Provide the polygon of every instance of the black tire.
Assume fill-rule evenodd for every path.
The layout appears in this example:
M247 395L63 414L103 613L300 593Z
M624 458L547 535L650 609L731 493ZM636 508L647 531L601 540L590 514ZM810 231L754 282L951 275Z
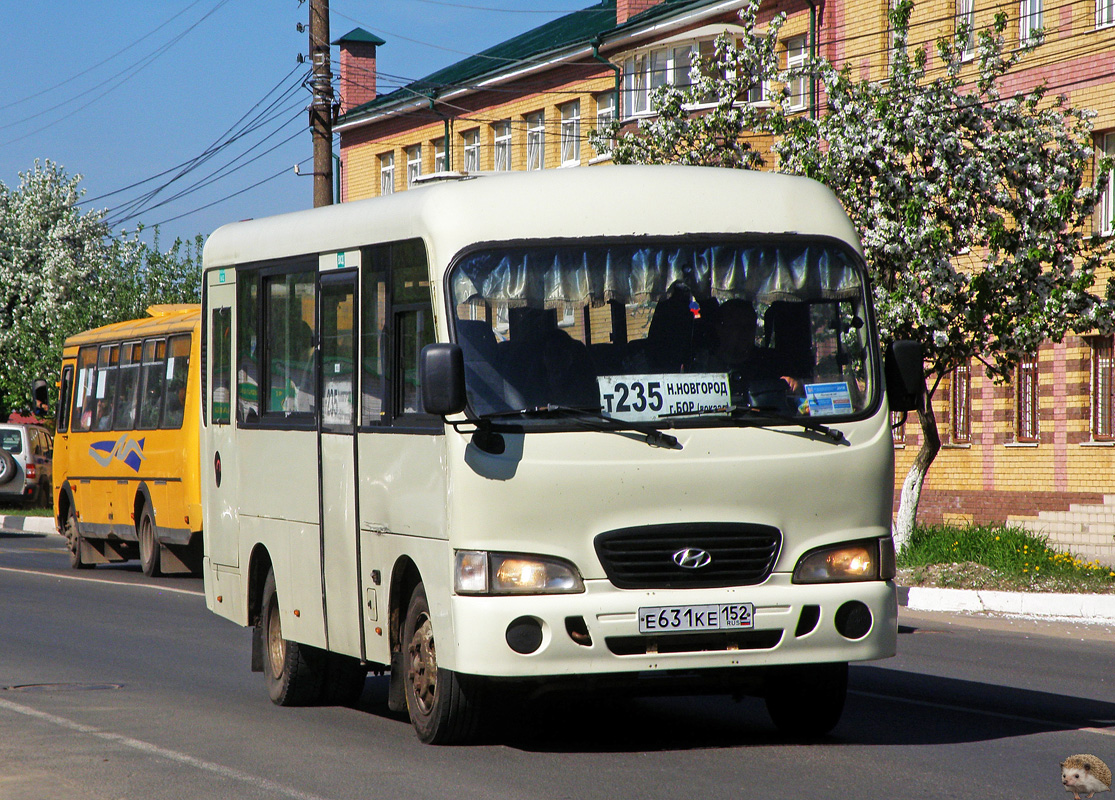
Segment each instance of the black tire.
M154 516L149 504L144 503L137 532L140 557L143 574L149 577L161 576L160 563L160 546L157 540Z
M71 505L67 512L63 529L63 533L66 539L69 552L69 559L71 568L80 570L92 568L96 565L83 561L81 554L81 548L82 538L78 529L76 509Z
M281 706L297 706L312 705L318 702L322 696L326 660L324 651L284 639L282 633L279 600L276 590L274 574L272 570L265 581L262 598L262 621L264 672L272 702Z
M336 653L325 653L325 672L322 696L322 702L326 704L352 707L356 706L364 690L368 669L356 658Z
M479 681L437 666L435 639L432 621L423 585L419 583L412 592L405 619L402 638L405 693L409 717L420 741L429 744L445 744L464 743L474 738L479 731L482 687Z
M18 472L18 468L14 458L10 453L5 450L0 449L0 485L8 483L15 477Z
M765 700L768 713L779 731L795 738L820 738L829 733L839 722L845 702L848 680L848 663L832 663L830 664L800 665L772 669L768 675L765 690Z

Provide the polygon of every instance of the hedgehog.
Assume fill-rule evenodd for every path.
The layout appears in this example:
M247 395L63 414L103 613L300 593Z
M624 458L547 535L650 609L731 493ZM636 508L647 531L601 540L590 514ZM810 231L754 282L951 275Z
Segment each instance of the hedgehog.
M1085 754L1078 754L1067 757L1061 764L1062 783L1066 791L1073 793L1074 800L1080 800L1082 794L1091 799L1095 793L1109 791L1111 786L1111 771L1103 761L1093 755Z

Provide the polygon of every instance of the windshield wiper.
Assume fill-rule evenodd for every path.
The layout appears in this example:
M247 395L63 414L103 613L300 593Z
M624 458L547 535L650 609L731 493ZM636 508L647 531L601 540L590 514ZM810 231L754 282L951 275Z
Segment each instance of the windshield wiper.
M677 418L698 417L716 415L726 415L735 420L751 417L758 421L767 421L783 424L796 426L819 433L835 443L845 442L845 436L841 430L833 428L809 418L797 417L774 410L752 405L732 405L727 407L693 412L683 412L663 415L664 417Z
M533 414L559 415L572 418L586 429L607 432L620 433L627 431L638 433L648 446L669 449L681 449L678 439L651 426L639 424L613 417L591 408L580 408L555 404L547 404L532 407L487 413L480 416L480 420L489 420L497 418L520 417ZM610 423L606 426L591 424L589 420ZM616 423L621 427L613 427Z

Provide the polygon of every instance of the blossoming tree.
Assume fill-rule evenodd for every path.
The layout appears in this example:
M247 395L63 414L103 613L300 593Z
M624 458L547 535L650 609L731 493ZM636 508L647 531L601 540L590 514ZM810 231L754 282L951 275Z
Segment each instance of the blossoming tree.
M953 39L938 41L933 66L925 50L906 47L911 4L903 1L893 13L894 43L887 81L854 80L849 72L820 61L809 66L823 84L824 108L817 119L787 113L783 88L767 113L731 116L726 101L716 105L717 125L748 124L755 131L772 135L778 170L814 177L834 190L859 230L872 279L883 340L916 339L924 344L928 382L926 403L918 413L923 442L904 482L895 527L896 545L903 546L915 524L922 486L941 445L933 399L941 383L957 367L977 358L994 380L1008 382L1023 355L1033 355L1043 341L1061 342L1069 332L1109 331L1115 318L1111 280L1105 294L1095 292L1096 273L1110 254L1109 244L1092 235L1093 219L1111 164L1099 159L1093 184L1092 113L1070 107L1064 98L1048 98L1042 86L1009 97L1000 90L1002 79L1026 50L1004 51L1005 15L998 15L991 30L979 32L973 65L963 54L972 32L961 28ZM705 97L715 93L695 79L693 87L658 92L664 114L633 132L604 131L617 138L613 159L674 161L670 149L687 140L681 110L696 105L696 89ZM745 35L743 48L719 42L713 64L698 63L693 70L710 76L730 65L735 72L718 84L720 96L740 96L739 75L777 75L783 86L801 75L777 74L770 48ZM694 138L711 125L707 119L687 129ZM701 154L703 145L687 144L688 153ZM746 28L754 23L754 13L741 15ZM758 166L757 157L737 166ZM715 158L689 162L717 164Z
M149 303L198 301L200 283L197 259L201 242L192 245L178 242L165 254L139 240L135 235L112 238L101 211L82 211L78 204L81 197L80 176L69 177L59 165L47 160L20 174L19 187L12 189L0 182L0 421L6 420L8 412L28 405L31 380L45 377L52 391L65 337L82 330L142 315Z

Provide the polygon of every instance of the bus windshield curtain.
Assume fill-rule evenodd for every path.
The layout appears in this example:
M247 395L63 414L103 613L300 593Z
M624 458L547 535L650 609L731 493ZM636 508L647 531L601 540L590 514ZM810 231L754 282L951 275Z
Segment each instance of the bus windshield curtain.
M714 298L721 301L737 297L759 302L851 299L863 295L863 281L852 254L826 243L781 243L777 244L741 244L646 246L625 245L580 247L564 246L528 246L485 250L467 255L455 268L451 279L455 303L465 303L480 300L507 306L556 307L563 304L600 306L608 302L641 303L658 300L677 282L687 286L697 299Z

